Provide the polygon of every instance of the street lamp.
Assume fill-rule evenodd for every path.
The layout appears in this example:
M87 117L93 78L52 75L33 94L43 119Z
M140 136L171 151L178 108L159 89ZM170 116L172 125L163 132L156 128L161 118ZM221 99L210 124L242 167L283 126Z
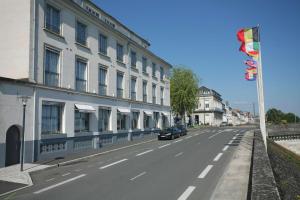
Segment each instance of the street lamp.
M23 171L24 157L24 153L25 137L25 117L26 105L29 98L30 100L30 97L28 96L20 96L22 97L17 97L21 100L23 107L23 121L22 136L21 151L21 171Z

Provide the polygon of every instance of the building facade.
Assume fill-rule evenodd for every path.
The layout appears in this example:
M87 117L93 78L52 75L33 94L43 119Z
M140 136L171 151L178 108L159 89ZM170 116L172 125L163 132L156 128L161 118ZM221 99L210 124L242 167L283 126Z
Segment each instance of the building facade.
M150 43L129 29L89 0L64 0L60 1L50 0L11 0L2 2L0 21L5 32L1 31L0 62L0 167L7 166L18 163L20 158L20 141L23 118L23 109L21 97L29 97L26 104L25 137L25 161L30 162L52 158L83 149L98 148L113 141L129 140L141 134L147 134L165 127L169 126L170 104L170 84L168 76L171 64L156 55L149 50Z
M203 86L199 88L198 99L198 104L192 115L193 121L194 119L194 124L203 125L218 126L222 123L223 119L223 106L222 99L220 94L214 90L210 89L206 87Z

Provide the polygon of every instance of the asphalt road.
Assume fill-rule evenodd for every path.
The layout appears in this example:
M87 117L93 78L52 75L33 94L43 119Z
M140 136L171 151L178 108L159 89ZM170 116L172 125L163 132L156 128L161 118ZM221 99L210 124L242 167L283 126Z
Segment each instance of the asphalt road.
M246 128L235 128L227 127L225 128L210 128L189 132L187 136L184 136L174 140L168 141L149 140L141 144L111 152L100 156L85 159L69 165L43 170L32 175L34 186L22 190L3 197L7 199L40 199L44 200L51 199L60 199L81 200L85 199L118 200L160 200L209 199L216 186L241 138L247 130Z

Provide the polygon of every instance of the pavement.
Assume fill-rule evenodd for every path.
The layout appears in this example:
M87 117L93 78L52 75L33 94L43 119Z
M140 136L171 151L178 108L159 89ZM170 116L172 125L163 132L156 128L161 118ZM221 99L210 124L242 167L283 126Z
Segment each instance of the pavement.
M88 199L128 199L133 200L162 199L166 200L171 199L185 200L186 199L210 199L227 167L231 160L232 156L239 145L240 139L248 129L240 127L236 128L227 127L225 128L207 128L198 130L190 131L188 135L172 141L161 141L150 139L146 141L140 141L129 146L128 144L114 149L107 150L107 152L92 156L84 156L84 158L74 158L70 160L66 160L64 164L59 167L53 167L37 171L31 173L31 177L34 184L30 187L2 196L3 198L16 199L83 199L88 197Z
M251 164L252 151L253 145L253 133L255 132L251 131L246 132L233 156L231 161L228 165L215 190L210 200L236 200L247 199L248 190L249 176ZM239 135L236 139L240 139Z

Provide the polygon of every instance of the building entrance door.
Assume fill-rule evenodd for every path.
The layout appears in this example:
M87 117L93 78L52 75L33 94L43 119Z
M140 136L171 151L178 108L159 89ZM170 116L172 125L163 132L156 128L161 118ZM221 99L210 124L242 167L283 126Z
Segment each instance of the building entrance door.
M20 138L20 131L18 127L16 126L11 126L8 130L6 134L6 153L5 162L5 166L9 166L11 165L18 164L20 161L20 143L21 145Z

